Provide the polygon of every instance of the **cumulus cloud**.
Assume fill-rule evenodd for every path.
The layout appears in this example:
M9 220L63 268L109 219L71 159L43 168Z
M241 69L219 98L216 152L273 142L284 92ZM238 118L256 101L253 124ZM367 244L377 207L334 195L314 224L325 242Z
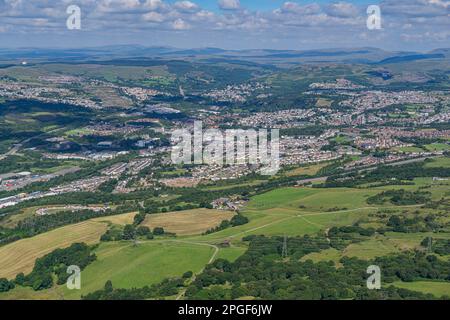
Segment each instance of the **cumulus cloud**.
M337 2L339 3L334 3L329 5L326 7L326 11L330 16L341 17L356 17L360 14L360 10L354 5L350 3L342 2Z
M177 2L174 4L174 8L180 11L185 12L195 12L199 10L199 6L196 4L190 1L179 1L181 2Z
M383 30L376 34L366 29L367 5L347 2L345 0L303 4L299 2L287 1L274 10L251 10L243 8L239 0L217 0L221 12L212 12L203 8L194 0L163 1L159 0L0 0L0 30L2 37L13 33L34 34L67 33L65 22L67 15L65 8L71 4L80 5L82 13L84 35L94 31L107 35L112 30L137 34L150 31L165 31L164 38L172 31L191 30L182 34L191 34L194 40L201 41L200 31L204 38L214 39L219 47L221 42L233 38L236 44L242 44L245 39L260 39L268 43L293 43L300 44L337 46L352 41L357 44L367 32L368 38L389 40L393 43L405 41L412 43L412 38L442 46L449 42L449 34L444 30L450 30L450 0L382 0L380 4L382 13Z
M160 23L164 21L165 21L165 16L157 12L152 11L143 15L143 19L144 21Z
M235 10L240 8L240 1L238 0L219 0L219 2L218 3L220 8L226 10Z
M190 29L190 25L183 20L184 19L178 18L180 19L176 19L172 24L173 29L176 30L186 30Z

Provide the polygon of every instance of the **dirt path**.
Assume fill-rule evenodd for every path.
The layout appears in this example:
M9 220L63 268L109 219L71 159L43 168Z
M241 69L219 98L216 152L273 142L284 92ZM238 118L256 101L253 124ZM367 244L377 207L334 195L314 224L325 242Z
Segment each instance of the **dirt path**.
M211 247L215 249L213 254L210 259L207 265L212 263L215 259L220 250L218 246L212 244L206 243L192 242L188 241L176 240L170 240L171 242L175 242L189 244ZM177 295L176 300L181 300L185 295L187 288L183 288L181 292ZM189 284L195 281L197 274L194 274L193 275L189 281ZM201 269L198 273L199 274L201 274L204 270L206 266L205 264L205 267Z

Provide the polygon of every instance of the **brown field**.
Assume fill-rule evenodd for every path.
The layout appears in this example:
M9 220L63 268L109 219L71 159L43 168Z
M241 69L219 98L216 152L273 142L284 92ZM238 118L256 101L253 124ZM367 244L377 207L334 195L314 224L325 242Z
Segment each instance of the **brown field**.
M142 224L143 226L147 226L151 228L162 227L167 231L179 235L196 235L201 234L209 229L217 226L224 220L230 220L235 214L229 211L223 211L204 209L196 209L177 212L149 215Z
M304 167L300 167L286 172L286 176L290 176L307 175L312 175L317 174L318 171L328 165L328 163L320 163L322 164L309 165L311 166Z
M106 232L107 224L93 221L88 221L78 224L67 226L44 233L31 238L25 239L0 247L0 278L4 277L10 279L14 278L19 272L29 273L33 268L36 259L45 255L59 248L64 248L69 246L74 243L81 242L92 244L99 242L100 236Z
M163 179L161 180L161 184L162 183L169 187L176 188L195 187L200 183L200 179L179 177L181 178Z

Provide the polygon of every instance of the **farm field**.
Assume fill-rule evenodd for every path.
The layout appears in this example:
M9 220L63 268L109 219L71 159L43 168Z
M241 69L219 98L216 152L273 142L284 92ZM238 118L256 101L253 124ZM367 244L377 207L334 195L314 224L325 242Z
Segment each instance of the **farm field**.
M103 217L93 219L90 221L99 222L103 222L118 225L123 225L132 224L135 216L137 212L132 212L130 213L122 214L118 215Z
M393 285L400 288L417 291L425 293L429 293L434 295L437 297L441 297L445 296L450 297L450 283L446 282L430 281L414 281L412 282L394 282Z
M319 164L308 166L304 166L294 169L286 171L285 174L286 176L290 176L309 175L314 175L318 173L320 169L324 168L327 164L325 163L321 163L323 164Z
M162 227L167 231L182 236L200 234L219 225L224 220L230 220L234 215L234 213L229 211L223 211L203 209L197 209L191 210L177 212L167 213L148 215L142 225L153 229L156 227Z
M433 160L433 161L426 164L425 167L432 168L437 168L441 167L448 168L450 167L450 157L440 157Z
M263 234L271 236L283 235L294 236L301 236L307 234L312 234L323 231L332 226L342 226L351 224L377 210L377 207L371 207L366 202L366 198L379 192L375 191L354 189L324 189L302 188L283 188L253 197L246 207L241 213L251 220L245 225L227 229L202 237L195 237L196 240L205 240L209 241L230 239L237 241L248 235L259 235Z
M213 257L215 250L212 246L199 244L170 241L164 242L148 242L140 243L136 246L128 242L106 243L102 243L96 251L97 259L81 273L82 281L82 287L81 291L70 291L63 286L58 289L65 299L78 299L81 295L89 293L102 288L107 280L111 280L115 288L125 288L142 287L146 285L151 285L159 282L166 278L179 276L188 271L192 271L198 273L209 261Z
M69 246L74 243L80 242L84 242L88 244L93 244L98 242L101 235L107 230L107 224L91 221L87 221L78 224L67 226L44 233L31 238L23 239L13 243L0 247L0 278L4 277L12 280L18 273L22 272L26 274L31 272L36 259L49 253L58 248L64 248Z
M324 189L302 188L282 188L253 198L248 205L249 210L261 209L265 210L278 207L298 210L302 212L330 212L343 210L351 210L369 207L365 200L378 192L371 190L342 188L338 189Z
M450 145L443 143L434 143L425 146L428 151L446 151L450 150Z

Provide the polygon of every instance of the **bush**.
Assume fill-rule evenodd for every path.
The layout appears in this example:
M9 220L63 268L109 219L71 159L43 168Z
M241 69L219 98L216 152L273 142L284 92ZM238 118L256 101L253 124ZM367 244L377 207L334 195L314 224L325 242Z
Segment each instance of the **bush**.
M5 278L0 278L0 292L6 292L13 289L14 288L14 284L13 281L9 281Z
M165 232L164 228L160 227L156 227L155 229L154 227L153 234L157 236L164 235L165 233Z

